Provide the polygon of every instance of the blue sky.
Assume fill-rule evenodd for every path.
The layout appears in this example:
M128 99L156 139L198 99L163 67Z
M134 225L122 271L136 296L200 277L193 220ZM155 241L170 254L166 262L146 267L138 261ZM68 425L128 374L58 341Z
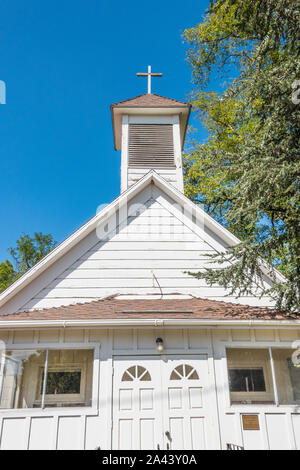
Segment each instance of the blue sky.
M162 72L165 76L153 80L152 92L183 101L191 89L191 70L185 60L185 48L181 36L183 30L200 22L210 0L168 0L152 2L109 0L0 0L0 80L5 81L7 89L6 104L0 106L0 189L1 193L0 218L0 262L8 258L7 248L14 245L21 233L50 232L59 243L94 214L98 205L109 202L120 194L120 153L114 150L109 104L146 93L146 79L136 78L136 72L145 72L149 63L153 72ZM199 131L203 138L206 133Z

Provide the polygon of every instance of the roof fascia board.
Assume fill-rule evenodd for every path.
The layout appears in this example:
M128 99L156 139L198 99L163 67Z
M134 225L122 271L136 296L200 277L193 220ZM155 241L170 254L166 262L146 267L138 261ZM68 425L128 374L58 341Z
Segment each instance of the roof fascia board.
M143 327L146 326L176 326L180 327L184 326L188 327L193 326L221 327L221 328L238 326L246 328L257 327L268 327L272 326L291 327L300 326L300 320L227 320L191 319L187 320L181 319L155 319L151 318L147 319L130 319L89 320L16 320L0 321L0 328L10 329L15 328L45 328L60 327L64 328L71 327L71 328L78 327L93 327L97 326L102 327L110 327L122 326L126 327L139 326Z
M111 115L113 132L114 146L115 150L118 150L120 146L120 136L117 137L118 132L116 130L116 125L121 126L121 115L130 115L139 113L148 114L147 111L153 115L155 110L159 111L160 110L165 114L170 115L177 114L181 114L183 117L181 125L181 147L183 150L185 138L191 110L191 104L183 105L174 105L162 106L152 105L154 106L136 105L129 105L117 106L111 105ZM166 113L167 109L170 112Z

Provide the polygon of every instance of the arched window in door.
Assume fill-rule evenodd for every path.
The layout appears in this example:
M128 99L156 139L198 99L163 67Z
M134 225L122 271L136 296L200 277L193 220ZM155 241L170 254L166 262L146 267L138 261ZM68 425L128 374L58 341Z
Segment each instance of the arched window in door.
M136 380L145 381L151 381L151 377L148 371L144 367L137 365L136 365L127 369L124 373L122 377L122 381L132 381Z
M170 376L170 380L180 380L186 378L184 379L193 380L199 380L199 377L197 371L190 365L186 364L182 364L173 369L173 370Z

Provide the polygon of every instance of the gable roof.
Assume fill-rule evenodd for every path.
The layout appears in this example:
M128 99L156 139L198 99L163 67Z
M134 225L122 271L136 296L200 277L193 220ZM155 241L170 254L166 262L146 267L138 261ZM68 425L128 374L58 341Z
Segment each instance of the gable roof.
M163 107L167 106L168 107L172 106L179 107L177 106L191 107L191 105L187 103L155 94L144 94L125 100L121 101L111 105L111 107L120 107L124 106L125 107L136 106L149 107L147 106L156 107Z
M289 314L273 309L235 304L228 302L204 299L173 299L143 300L139 299L131 300L120 300L112 296L113 297L90 302L30 311L6 315L0 315L0 321L42 320L40 321L53 320L116 319L183 319L190 320L194 319L225 320L230 320L234 319L239 320L291 320L299 318L295 315Z
M150 170L145 176L118 197L65 240L22 276L4 291L0 295L0 307L2 307L18 293L63 256L94 230L100 222L102 223L119 209L122 205L129 201L146 187L152 183L159 188L176 203L184 205L185 210L189 210L191 215L204 222L205 226L223 240L228 246L232 246L238 243L239 239L222 226L200 208L193 203L183 194L160 176L153 170ZM280 273L275 272L276 277L281 281L286 279ZM262 270L268 275L268 267L263 265Z

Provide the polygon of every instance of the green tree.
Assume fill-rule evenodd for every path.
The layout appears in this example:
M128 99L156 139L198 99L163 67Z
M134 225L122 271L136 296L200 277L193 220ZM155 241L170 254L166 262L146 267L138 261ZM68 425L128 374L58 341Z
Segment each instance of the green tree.
M8 260L4 262L0 263L0 292L4 290L15 280L17 275L16 271L15 271L12 263Z
M184 38L189 44L188 59L193 71L194 89L190 97L194 108L208 129L208 138L204 144L194 143L185 157L186 194L196 202L204 204L207 210L241 239L241 243L215 256L222 269L208 269L194 276L206 279L210 285L219 284L230 289L230 293L236 295L255 293L249 279L256 279L261 288L261 295L271 295L276 300L278 308L299 311L300 307L300 194L299 190L300 160L299 148L300 128L300 104L292 99L293 87L300 78L299 43L300 5L299 0L213 0L203 21L195 27L184 31ZM274 278L275 267L286 276L287 281L276 281L271 289L264 288L261 268L263 258L271 265L270 274ZM228 82L223 92L212 92L209 88L212 72ZM226 267L221 266L226 261Z
M14 261L15 267L8 259L4 262L0 263L0 292L5 289L13 282L39 261L55 247L56 243L53 239L52 235L50 234L45 235L40 232L34 234L32 237L27 234L21 235L19 239L16 242L16 248L9 248L8 250Z

